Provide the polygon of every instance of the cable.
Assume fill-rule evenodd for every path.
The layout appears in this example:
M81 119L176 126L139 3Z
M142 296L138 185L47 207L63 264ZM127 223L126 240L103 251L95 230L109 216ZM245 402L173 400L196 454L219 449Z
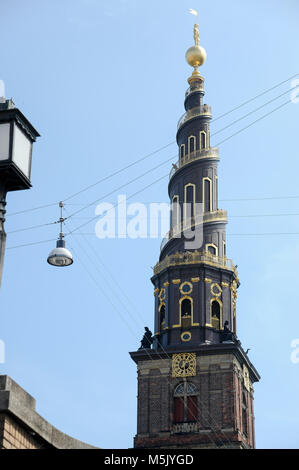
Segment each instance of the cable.
M36 207L12 213L10 213L6 214L6 218L8 216L10 217L15 215L19 215L20 214L34 211L53 206L58 204L58 202L54 202L56 203L51 203L49 204Z
M299 216L299 213L279 213L277 214L257 214L239 215L230 215L229 218L247 218L264 217L272 217L291 216Z
M279 236L288 235L299 235L299 232L264 232L257 233L259 232L255 233L227 233L228 236L262 236L275 235ZM29 246L33 246L39 244L47 243L49 242L56 241L58 237L50 239L44 240L42 240L30 243L18 245L7 247L6 250L10 250ZM66 234L66 236L70 234L75 235L93 236L96 234L93 232L87 232L73 233L79 229L77 228L76 228L68 234Z
M57 238L53 238L51 239L43 240L35 242L19 245L13 246L11 247L7 247L6 250L9 250L19 248L30 246L31 246L44 243L55 241L57 240Z
M217 143L216 146L217 147L228 140L235 136L241 132L247 129L259 121L270 115L279 109L280 109L284 106L292 102L292 99L290 99L279 106L275 108L269 112L257 119L256 120L245 127L236 132L230 136Z
M114 296L120 298L117 292L121 292L126 299L126 301L132 304L133 308L134 311L138 311L138 310L135 305L134 307L131 300L126 294L122 287L118 282L111 272L109 268L105 265L103 261L100 257L97 250L95 250L93 246L85 236L84 237L85 243L91 248L95 256L99 262L103 267L105 271L105 280L108 284L107 276L107 272L108 274L112 280L113 284L112 285L112 290L114 290ZM97 270L100 272L98 268L98 264L94 263L94 258L89 258L94 264ZM122 299L121 302L122 303L124 308L128 311L129 315L131 315L130 311L127 310L127 305L122 302ZM65 221L64 223L70 233L71 227L69 228L67 223ZM117 289L115 292L114 288L116 284ZM140 320L139 316L138 315L138 320ZM110 285L110 290L111 288L111 283Z
M273 113L287 104L291 102L291 99L276 108L265 114L256 120L245 127L223 140L219 143L216 145L218 146L236 135L252 126L253 125L257 122L263 119ZM168 175L166 175L156 180L149 185L148 185L127 198L128 199L134 196L135 195L140 193L146 189L154 184L155 184ZM82 224L76 229L73 230L73 232L82 227L88 224L97 218L97 216L96 216L94 217L93 217L88 221ZM76 214L81 211L84 210L84 207L79 210L71 215L71 216ZM112 207L111 209L115 208L118 204L113 206ZM99 200L95 201L98 202Z
M166 148L175 143L175 141L173 141L143 157L128 165L105 177L75 193L71 195L64 199L64 202L94 186L108 179L138 163ZM233 108L225 113L211 120L211 123L227 115L240 108L261 96L276 88L285 83L293 78L297 77L299 74L296 74L266 90L263 92ZM12 216L52 206L58 204L58 202L49 204L16 212L12 213L8 213L7 216Z
M299 232L269 232L265 233L235 233L227 234L230 236L259 236L278 235L299 235Z
M230 127L249 116L254 113L258 111L269 104L275 101L281 97L288 93L290 93L290 90L287 90L287 91L276 97L270 100L259 107L253 110L241 117L231 123L219 130L213 133L211 136L215 136L217 134ZM293 90L299 87L299 85L297 86L292 88L291 90Z
M148 185L142 188L142 189L127 197L127 200L130 199L140 193L157 183L169 175L168 174L164 175ZM78 230L84 226L88 224L99 217L97 215L93 217L86 222L82 224L76 228L70 233L72 233ZM117 207L120 204L118 203L117 203L114 205L109 209L106 211L108 212L113 209Z
M148 170L144 173L138 176L105 195L101 198L94 201L82 207L69 216L68 218L70 218L84 210L94 204L107 197L115 192L131 183L136 181L140 178L160 167L174 158L175 157L171 157L158 165ZM254 121L247 126L239 130L230 136L218 143L216 146L218 146L231 138L255 124L257 122L263 119L277 110L281 108L292 101L291 99L267 113ZM51 223L42 225L34 226L22 229L17 229L9 233L14 233L18 232L53 224L58 222L53 222ZM224 128L211 135L212 136L218 133L243 119L257 110L255 110L242 117L232 123ZM271 100L258 108L256 109L258 110L285 94L285 92L277 97ZM54 205L50 204L45 206L39 206L42 207L48 207ZM28 211L21 211L18 213L28 212ZM31 210L35 210L39 208L35 208Z
M162 147L154 151L139 159L124 167L109 175L88 186L64 199L63 202L67 201L72 198L81 193L101 183L126 170L146 159L163 150L171 145L173 145L177 141L173 141Z
M82 207L73 213L68 216L65 220L70 218L91 206L92 205L109 196L120 189L136 181L151 172L167 163L175 157L176 155L164 161L158 165L148 170L144 173L125 183L114 190L110 192L98 199ZM218 146L243 131L247 129L253 125L257 122L263 119L292 101L291 99L290 99L254 121L245 127L239 130L230 136L220 142L215 146ZM54 222L46 224L16 230L9 233L15 233L20 231L27 230L57 223L58 222ZM260 109L276 99L276 98L266 103L257 109ZM234 124L250 114L251 114L255 111L253 111L230 125ZM219 201L228 201L239 200L237 199L223 199ZM251 200L272 199L270 198L255 198ZM285 198L298 198L298 196L290 196ZM152 183L154 184L162 179L160 178ZM91 221L94 220L98 217L96 216L89 220ZM239 199L240 200L249 200L251 199ZM135 195L142 191L142 190L134 194ZM86 224L82 224L80 227L84 226ZM215 133L221 132L220 130ZM113 206L114 209L117 206ZM212 134L212 136L216 134Z
M56 222L53 222L37 225L23 228L14 230L12 231L7 233L7 235L20 232L27 231L32 229L39 228L47 226L52 225L59 223L59 221L54 221Z
M86 209L96 203L100 201L119 190L130 184L134 182L153 171L167 163L171 160L173 160L174 156L173 156L154 167L148 170L142 174L136 177L129 181L129 182L125 183L114 190L86 205L76 211L68 216L65 220L69 219L75 215Z
M245 105L271 91L276 88L294 78L298 76L299 75L297 72L296 74L283 81L272 87L261 93L250 99L235 107L231 110L213 119L212 121L214 121L218 120L223 117L229 114Z
M163 146L130 164L103 178L94 183L71 195L66 198L63 202L64 202L87 190L112 177L133 166L166 148L176 143L176 141L173 141ZM296 74L281 82L259 94L252 98L235 107L229 111L211 120L213 122L227 115L249 103L269 92L290 80L298 76L299 74ZM265 104L268 104L283 95L290 92L292 90L287 90L286 92ZM224 130L228 126L227 126L221 130ZM222 132L220 130L215 133ZM253 113L254 111L248 114L248 115ZM242 118L243 120L247 115ZM291 88L293 89L297 87Z
M218 201L225 202L233 202L235 201L239 202L252 201L271 200L275 200L294 199L298 199L299 197L299 196L275 196L271 197L267 197L251 198L241 198L225 199L221 199Z
M230 213L229 218L250 218L269 217L282 217L295 216L299 216L299 213L280 213L276 214L274 213L272 214L247 214L237 215L231 214ZM9 235L20 232L43 227L59 223L59 221L38 225L33 226L25 228L18 229L7 233L7 235ZM90 217L73 217L73 220L90 220ZM168 216L163 219L168 220L169 220L169 216ZM147 217L145 217L141 219L147 219Z

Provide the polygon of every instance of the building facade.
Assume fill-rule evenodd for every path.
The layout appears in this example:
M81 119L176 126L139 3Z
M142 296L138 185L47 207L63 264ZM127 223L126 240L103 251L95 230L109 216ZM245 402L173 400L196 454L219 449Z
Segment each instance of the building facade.
M227 213L218 207L218 176L217 169L219 158L218 149L210 146L210 123L212 116L210 106L203 103L204 91L204 79L197 69L205 60L205 51L199 44L198 25L194 25L195 45L189 48L186 54L187 61L194 69L188 81L189 87L185 95L185 114L179 119L176 137L179 154L170 174L168 189L172 210L170 231L162 242L159 260L154 269L152 280L154 287L155 310L153 344L130 353L138 368L138 411L137 434L134 441L134 448L255 448L253 400L253 383L259 380L259 375L249 359L237 337L236 304L238 288L240 284L236 267L226 256L226 235Z
M39 414L36 411L36 402L34 398L7 375L0 375L0 449L93 449L94 447L76 439L60 431L47 421Z

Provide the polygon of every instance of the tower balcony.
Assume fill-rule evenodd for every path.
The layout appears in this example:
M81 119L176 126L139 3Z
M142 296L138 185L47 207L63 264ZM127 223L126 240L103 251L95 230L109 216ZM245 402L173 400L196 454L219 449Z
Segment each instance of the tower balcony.
M190 109L184 113L181 117L178 122L177 129L178 129L185 123L191 119L201 116L210 117L212 116L211 107L211 106L205 104L203 105L197 106Z
M208 158L210 159L219 160L219 153L218 148L214 147L211 147L202 149L189 153L180 159L174 164L172 169L169 175L169 179L171 179L177 171L186 165L194 161Z
M206 212L197 216L189 218L181 222L170 229L162 240L160 247L160 251L162 251L168 242L174 238L179 238L183 236L184 231L188 231L198 225L208 223L227 223L227 210L218 210L211 212Z
M165 269L172 266L179 266L197 264L205 264L219 268L226 269L235 273L237 278L238 276L237 270L232 260L225 257L221 257L213 255L209 252L200 252L196 250L192 252L190 251L178 252L171 255L167 255L163 260L155 265L153 269L154 275L158 274Z

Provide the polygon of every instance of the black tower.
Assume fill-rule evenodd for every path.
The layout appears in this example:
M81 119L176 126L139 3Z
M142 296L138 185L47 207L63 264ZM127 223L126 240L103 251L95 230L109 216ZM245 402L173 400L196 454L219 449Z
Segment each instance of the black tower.
M155 329L152 348L143 348L130 355L138 366L138 427L134 447L175 448L212 448L219 447L254 448L253 388L252 383L259 380L259 376L243 349L236 335L236 303L239 280L235 265L226 256L226 233L227 213L218 208L218 182L217 169L219 158L218 149L210 146L210 133L211 107L203 103L204 91L204 80L197 69L205 60L205 51L199 44L198 24L194 26L195 45L187 50L186 59L194 68L185 97L184 105L186 111L179 121L176 137L179 150L179 157L170 174L168 191L172 207L171 227L161 246L159 261L154 268L153 282L155 301Z

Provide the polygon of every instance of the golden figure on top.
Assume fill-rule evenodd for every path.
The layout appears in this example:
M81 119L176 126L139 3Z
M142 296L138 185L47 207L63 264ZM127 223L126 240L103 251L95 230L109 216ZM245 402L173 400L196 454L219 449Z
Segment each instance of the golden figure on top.
M199 45L199 27L198 23L195 23L194 28L194 39L195 45L190 47L187 51L186 54L186 59L189 65L194 67L194 71L192 75L196 76L200 75L197 69L200 66L205 62L206 56L206 52L204 48L200 46ZM198 13L196 10L190 9L190 13L198 17Z
M199 28L198 30L199 25L197 24L195 24L194 27L194 37L195 45L198 46L199 44Z

